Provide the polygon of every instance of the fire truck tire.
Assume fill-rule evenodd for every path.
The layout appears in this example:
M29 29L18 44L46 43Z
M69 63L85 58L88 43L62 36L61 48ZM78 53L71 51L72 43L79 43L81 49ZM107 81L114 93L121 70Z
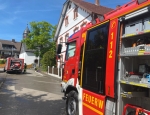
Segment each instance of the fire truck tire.
M78 102L78 93L76 91L72 91L70 92L69 92L66 102L66 109L67 115L79 115Z
M5 68L4 67L4 72L6 72Z

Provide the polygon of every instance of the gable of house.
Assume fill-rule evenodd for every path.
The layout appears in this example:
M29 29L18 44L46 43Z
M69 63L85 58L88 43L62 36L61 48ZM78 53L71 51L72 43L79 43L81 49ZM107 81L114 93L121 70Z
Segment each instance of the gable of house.
M86 12L90 15L95 14L100 15L104 15L106 13L110 12L112 9L113 11L113 9L105 7L100 5L96 5L88 2L86 2L82 0L67 0L64 5L62 11L58 25L55 35L55 38L53 38L57 41L58 38L61 34L65 32L64 27L63 28L64 24L66 27L69 26L68 28L70 28L72 27L68 25L70 24L75 25L78 23L74 24L76 23L72 21L74 20L73 16L74 17L73 15L75 14L72 13L72 16L68 16L67 14L72 11L73 13L73 9L74 10L77 8L81 9ZM85 18L86 18L85 15L80 12L82 14L78 14L81 15ZM71 9L70 7L71 4ZM67 19L68 21L65 20ZM67 21L67 25L66 23ZM62 31L63 29L63 32Z

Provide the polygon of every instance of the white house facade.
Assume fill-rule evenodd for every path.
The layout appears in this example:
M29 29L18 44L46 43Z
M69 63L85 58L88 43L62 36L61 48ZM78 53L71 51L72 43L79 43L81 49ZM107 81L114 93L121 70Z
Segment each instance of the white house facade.
M58 25L55 36L55 40L57 41L57 44L62 44L62 51L60 55L60 58L57 63L57 67L60 68L61 68L63 63L64 63L65 57L66 44L65 43L69 37L70 36L79 30L88 23L92 21L93 19L98 17L102 17L103 14L108 12L112 10L112 9L104 7L99 5L99 0L95 0L95 4L89 3L82 0L67 0L64 4Z
M33 52L29 51L26 51L24 47L24 44L22 44L20 53L19 58L23 58L24 59L24 63L26 63L28 65L35 63L35 60L38 59Z
M38 61L38 57L36 57L33 50L28 49L25 43L22 43L21 46L19 58L23 58L24 59L24 63L26 63L28 65L32 64L36 62L37 59ZM24 32L23 35L23 39L25 39L26 38L28 33L30 32L28 28L29 27L27 27Z
M77 6L75 3L71 2L70 2L68 7L67 10L64 21L61 28L59 36L57 43L61 43L62 43L62 46L63 46L62 49L61 57L59 61L57 66L60 67L62 66L60 65L64 62L65 54L66 47L65 43L63 43L61 42L67 42L67 40L69 37L70 36L79 30L89 22L91 21L91 17L89 13L85 10Z

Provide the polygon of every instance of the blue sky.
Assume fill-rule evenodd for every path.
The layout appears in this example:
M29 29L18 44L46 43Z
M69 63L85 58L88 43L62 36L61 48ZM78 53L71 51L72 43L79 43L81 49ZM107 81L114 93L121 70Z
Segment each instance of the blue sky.
M66 0L0 0L0 39L9 40L15 39L15 40L19 42L22 40L22 36L23 32L28 24L33 21L46 21L52 24L52 25L56 25L58 23L63 4ZM114 8L118 5L121 5L130 1L131 0L100 0L100 4L107 7ZM94 0L85 0L85 1L93 3L96 1Z

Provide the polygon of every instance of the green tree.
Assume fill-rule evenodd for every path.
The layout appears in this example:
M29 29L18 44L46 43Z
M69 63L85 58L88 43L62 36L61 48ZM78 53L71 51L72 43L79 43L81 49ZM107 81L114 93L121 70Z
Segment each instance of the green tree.
M45 53L51 49L54 49L54 44L53 40L56 29L56 26L54 26L49 23L44 21L40 22L38 22L32 21L34 22L30 22L30 28L29 26L30 32L27 37L27 38L21 41L24 43L25 43L28 49L32 49L36 51L34 52L36 56L39 56L39 47L40 49L40 57L43 57L44 53Z
M50 49L50 50L46 52L43 56L41 63L42 63L42 67L46 72L48 67L49 66L55 66L56 64L56 63L55 57L56 55L53 49Z

